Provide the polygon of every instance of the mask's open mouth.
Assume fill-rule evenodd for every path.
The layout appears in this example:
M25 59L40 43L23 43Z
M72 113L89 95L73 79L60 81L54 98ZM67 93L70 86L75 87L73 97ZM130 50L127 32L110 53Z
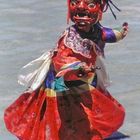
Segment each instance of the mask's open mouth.
M79 19L83 19L90 18L90 14L87 12L77 12L74 14L74 18Z
M97 12L91 13L90 12L85 10L81 11L76 10L72 12L71 13L71 18L73 22L77 25L79 29L87 32L88 31L91 29L91 25L95 24L98 20L98 13Z
M87 23L85 22L90 23L92 23L95 19L96 21L97 16L96 15L92 15L88 12L84 11L86 12L75 12L74 17L73 15L73 20L80 23L80 22L83 23L82 25L84 26L84 22Z
M76 17L82 17L80 18L85 17L89 17L89 14L87 13L78 13L77 12Z

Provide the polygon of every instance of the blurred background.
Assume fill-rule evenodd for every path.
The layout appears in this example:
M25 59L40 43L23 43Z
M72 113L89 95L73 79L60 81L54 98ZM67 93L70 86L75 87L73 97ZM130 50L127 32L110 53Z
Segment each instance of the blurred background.
M17 78L20 68L26 64L30 61L40 56L44 52L51 48L55 47L58 39L60 35L65 29L68 26L66 22L66 12L67 14L66 0L22 0L0 0L0 140L18 140L8 132L5 127L3 120L3 113L5 108L9 105L24 91L24 87L21 87L17 82ZM139 101L140 97L140 48L139 44L140 38L140 8L140 1L138 0L133 1L129 0L121 1L123 0L113 0L116 5L123 11L119 12L114 9L117 16L117 20L115 20L109 10L104 16L102 23L104 26L111 27L121 27L122 23L127 21L129 24L129 34L124 40L114 44L107 44L105 49L106 55L106 60L105 60L112 84L109 90L118 101L124 105L126 109L126 118L124 124L119 131L130 136L131 136L131 140L138 140L140 137L140 111L139 107L140 103Z

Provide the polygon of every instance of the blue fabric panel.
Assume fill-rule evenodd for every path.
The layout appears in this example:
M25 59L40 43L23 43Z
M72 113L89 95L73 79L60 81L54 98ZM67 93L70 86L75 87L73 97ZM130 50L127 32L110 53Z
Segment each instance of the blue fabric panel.
M52 88L52 82L53 82L55 78L55 73L53 69L52 71L51 67L46 77L45 83L45 87L48 88Z

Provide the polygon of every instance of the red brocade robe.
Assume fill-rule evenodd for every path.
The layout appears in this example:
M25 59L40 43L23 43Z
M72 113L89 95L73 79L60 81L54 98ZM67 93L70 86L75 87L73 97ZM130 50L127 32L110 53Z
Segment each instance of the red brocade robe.
M88 67L96 67L95 65L97 57L100 55L100 49L95 41L82 37L77 31L73 25L67 30L59 40L57 50L53 54L51 63L45 79L37 89L31 92L26 91L11 105L5 110L4 118L7 129L21 140L102 140L110 135L118 129L122 125L124 118L124 108L109 94L107 90L104 90L97 85L98 77L96 70L89 72L81 73L80 68L83 63Z

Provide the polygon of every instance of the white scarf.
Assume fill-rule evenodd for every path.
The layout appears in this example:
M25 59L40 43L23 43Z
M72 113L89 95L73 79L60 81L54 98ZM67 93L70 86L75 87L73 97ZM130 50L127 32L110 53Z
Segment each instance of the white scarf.
M32 61L26 65L22 68L18 77L18 83L26 87L28 92L31 92L36 90L42 83L46 77L47 74L49 70L52 59L53 53L55 51L49 51L47 52L46 52L38 58Z

